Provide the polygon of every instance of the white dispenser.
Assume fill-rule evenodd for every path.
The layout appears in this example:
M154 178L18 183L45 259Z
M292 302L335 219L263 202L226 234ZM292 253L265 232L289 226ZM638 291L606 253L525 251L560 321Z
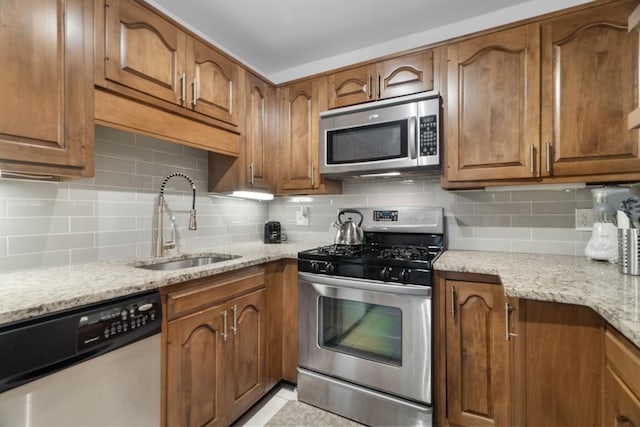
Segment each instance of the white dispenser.
M590 259L606 261L613 263L617 262L618 258L618 232L614 220L615 213L613 209L607 202L607 193L606 188L598 188L592 190L593 200L593 229L592 236L585 249L585 255Z

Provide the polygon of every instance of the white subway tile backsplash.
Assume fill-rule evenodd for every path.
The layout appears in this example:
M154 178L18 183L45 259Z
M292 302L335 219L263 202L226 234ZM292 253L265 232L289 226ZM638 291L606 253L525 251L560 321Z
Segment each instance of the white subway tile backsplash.
M2 179L0 182L0 198L7 200L10 199L28 199L57 200L65 200L69 198L68 184L64 183L54 182L27 181L19 180Z
M51 234L69 233L69 219L62 217L28 217L26 218L22 217L20 218L0 218L0 236L16 236L25 235Z
M40 200L36 198L32 200L7 200L7 217L33 217L37 216L46 217L55 217L60 216L64 217L81 216L88 216L93 215L94 211L93 202L89 201L48 200Z
M575 251L576 251L574 242L543 241L535 241L513 240L512 243L512 252L519 252L548 254L571 255L575 255Z
M0 237L0 258L3 257L5 257L7 254L7 240L9 240L5 237Z
M70 260L69 251L65 250L59 250L61 251L49 252L41 252L30 254L12 256L8 255L0 257L0 272L6 272L20 270L26 270L39 268L54 267L68 265Z
M95 171L101 171L119 173L131 174L135 173L135 161L128 159L99 155L95 155Z
M94 233L65 233L61 234L34 235L14 236L8 236L8 255L20 255L24 254L50 252L62 250L70 250L80 248L89 248L94 246Z

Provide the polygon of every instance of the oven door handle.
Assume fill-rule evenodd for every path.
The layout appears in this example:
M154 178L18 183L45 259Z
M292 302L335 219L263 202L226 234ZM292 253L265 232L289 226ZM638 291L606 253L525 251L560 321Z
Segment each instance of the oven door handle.
M430 286L408 285L403 285L377 281L352 278L336 277L320 275L310 273L298 272L298 278L313 284L321 285L340 288L348 288L378 292L383 292L398 295L406 295L432 298L432 289Z

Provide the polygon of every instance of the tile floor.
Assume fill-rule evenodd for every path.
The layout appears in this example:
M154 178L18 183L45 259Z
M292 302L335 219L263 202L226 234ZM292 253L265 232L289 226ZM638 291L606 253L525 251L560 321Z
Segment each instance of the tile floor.
M291 384L281 383L257 403L245 414L237 421L231 427L262 427L290 400L297 400L297 389Z

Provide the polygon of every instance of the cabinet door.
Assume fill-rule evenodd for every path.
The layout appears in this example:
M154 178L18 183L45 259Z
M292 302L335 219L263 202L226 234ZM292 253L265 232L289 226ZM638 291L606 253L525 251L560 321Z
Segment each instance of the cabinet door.
M265 391L266 371L266 362L265 347L266 343L265 300L265 291L263 289L241 297L229 302L229 308L233 318L231 327L233 348L229 350L229 361L234 365L230 370L233 374L231 378L229 391L232 401L232 418L239 416L263 395Z
M376 65L376 75L375 75L377 91L375 95L377 99L381 99L411 94L435 89L433 79L434 74L433 51L426 51L418 53L404 56L382 62Z
M3 64L0 81L0 91L4 100L0 106L0 164L3 169L22 171L37 170L47 173L48 165L55 172L57 167L68 168L62 175L93 175L93 79L91 70L93 66L93 0L7 0L0 2L0 59Z
M229 411L225 402L225 374L226 370L224 353L228 344L223 336L225 306L215 306L168 323L167 334L167 379L166 418L168 426L209 426L226 425Z
M543 124L543 143L550 146L545 151L551 155L550 162L543 161L545 174L557 176L612 174L638 171L640 167L639 133L627 128L627 115L637 107L638 93L638 32L627 33L627 19L637 4L634 0L614 3L576 13L552 21L542 26Z
M542 301L526 300L524 328L526 332L524 339L525 343L524 371L519 373L526 375L526 390L524 394L526 401L526 426L597 426L601 424L603 344L603 319L588 307Z
M497 285L446 280L445 291L447 296L446 309L446 387L447 391L446 416L449 422L454 425L485 426L503 426L509 424L510 391L509 386L509 350L508 343L505 339L505 300L503 288Z
M640 400L608 365L604 371L604 408L603 425L607 427L640 427Z
M180 77L183 72L185 35L177 28L142 6L133 1L121 0L107 0L105 23L105 50L106 54L105 73L107 79L152 96L178 104L185 102L181 98L182 90Z
M277 154L277 148L274 143L274 133L276 114L275 107L275 88L252 74L247 74L245 89L246 93L245 102L245 129L244 133L245 145L247 180L247 186L251 188L272 189L272 183L271 174L273 173Z
M450 181L493 180L517 178L530 178L538 175L537 160L540 133L539 126L540 103L539 86L539 26L532 24L481 36L447 46L448 69L447 74L448 87L447 176Z
M328 98L329 108L336 108L366 102L374 99L375 90L373 86L373 78L370 66L367 65L338 72L328 76Z
M319 113L321 100L320 79L313 79L294 84L286 88L283 92L282 131L282 189L287 190L311 190L317 188L319 179L318 164Z
M238 74L236 66L233 62L207 45L189 38L189 46L186 52L186 72L189 90L188 98L190 108L201 113L230 123L237 124L239 111L236 111L236 87L238 80Z

